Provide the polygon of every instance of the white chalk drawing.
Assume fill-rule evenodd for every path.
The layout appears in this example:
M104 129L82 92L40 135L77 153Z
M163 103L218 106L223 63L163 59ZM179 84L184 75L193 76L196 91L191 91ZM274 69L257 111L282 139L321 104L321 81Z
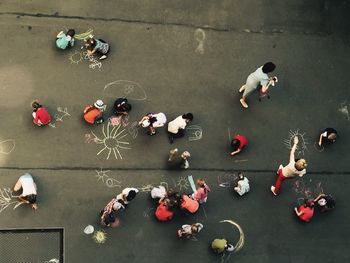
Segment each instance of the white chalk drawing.
M201 127L197 125L191 125L187 127L186 126L186 130L189 134L190 132L188 140L190 141L194 141L202 139L203 135L203 132Z
M121 188L121 181L118 180L109 176L107 173L111 171L109 170L103 170L101 167L100 170L95 170L96 172L96 176L98 181L101 181L106 184L107 187L112 188L118 187Z
M59 259L53 258L47 261L44 261L44 263L59 263L60 262Z
M97 141L97 140L92 134L88 133L89 134L85 134L85 143L89 143L93 142L96 143Z
M247 159L237 159L239 160L234 160L235 163L243 162L247 162L249 160Z
M338 111L344 115L349 122L350 118L350 117L347 104L347 101L343 101L345 102L341 103L339 108Z
M303 179L299 179L293 182L293 189L297 195L302 196L303 199L312 199L318 196L319 194L324 193L321 182L312 182L312 179L309 180L309 182L305 182Z
M176 184L177 188L178 186L180 191L183 189L188 189L190 186L188 181L186 177L181 177L177 180Z
M308 141L305 136L305 133L303 133L299 132L299 129L298 129L294 131L290 130L289 133L289 137L283 141L284 145L288 148L286 149L292 149L292 148L294 144L294 138L296 135L299 139L299 142L296 148L296 155L304 155L304 154L307 149L307 144L309 144Z
M122 115L118 116L113 116L109 118L110 125L112 126L116 126L120 124L124 127L128 126L129 124L129 116L127 115Z
M14 210L18 207L23 204L20 200L19 202L18 196L15 196L10 188L3 188L1 189L0 190L0 213L10 206L13 205L14 205L13 210Z
M219 187L228 188L233 188L234 184L234 183L238 178L239 177L235 174L221 174L223 175L218 175L217 180L217 181Z
M56 123L63 122L64 118L69 117L71 116L69 112L68 111L67 107L61 108L63 107L59 107L61 106L57 107L57 114L56 112L53 119L49 124L49 126L53 128L56 128Z
M93 238L94 241L98 244L102 244L106 242L107 236L106 232L102 230L99 230L95 232L92 238Z
M12 153L15 148L15 140L13 139L6 139L8 140L0 141L0 154L4 154L7 155L11 153Z
M228 223L234 226L238 229L239 233L239 238L234 248L233 252L235 253L242 249L244 245L245 241L245 236L243 231L240 225L232 220L223 220L219 222L222 223Z
M133 81L125 80L116 80L105 85L103 91L105 95L116 98L119 97L126 97L129 99L142 101L143 100L147 100L147 96L145 91L139 83Z
M195 39L198 43L198 45L195 51L198 54L204 54L204 43L206 36L206 35L203 29L198 28L200 29L196 29L194 35Z
M151 190L155 187L151 184L146 184L148 185L144 185L141 187L137 189L141 192L151 192Z
M72 65L73 64L78 64L83 61L83 56L82 52L76 51L73 52L68 55L68 58Z
M147 208L143 213L143 217L149 219L151 219L152 218L154 214L155 208Z
M68 58L72 65L73 64L78 64L84 60L87 60L92 63L89 64L89 68L93 69L98 68L100 69L102 66L102 62L97 59L93 56L89 56L87 52L75 51L68 55Z
M108 122L108 123L103 125L102 128L102 133L103 137L99 138L95 133L91 131L92 136L95 138L91 141L93 141L97 144L100 144L104 147L96 154L99 155L105 151L107 152L107 156L106 159L110 158L112 152L113 152L115 159L123 159L122 155L120 150L128 150L132 148L128 147L129 143L124 138L129 134L125 132L125 129L119 129L123 126L120 124L116 126L112 127L110 123Z
M129 127L128 128L128 132L133 139L136 139L137 138L140 127L137 121L136 121L132 123L131 123Z
M325 148L324 147L323 145L319 146L318 142L315 142L314 145L315 150L319 152L323 152Z
M91 28L86 31L86 32L78 34L75 34L74 38L78 40L85 40L89 38L92 38L93 37L92 32L93 34L93 28L92 30Z
M89 68L92 69L99 68L99 70L102 66L102 65L101 61L97 60L93 55L88 55L88 53L86 51L82 53L82 55L85 60L90 60L88 61L93 63L89 64Z

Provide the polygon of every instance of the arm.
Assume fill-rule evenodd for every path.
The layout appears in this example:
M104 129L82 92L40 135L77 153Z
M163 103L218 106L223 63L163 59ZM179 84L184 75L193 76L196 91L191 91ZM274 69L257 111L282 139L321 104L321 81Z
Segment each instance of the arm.
M87 54L88 56L92 56L96 51L95 49L91 50L87 50Z
M299 216L303 214L303 212L299 212L298 210L299 209L295 207L294 209L296 214Z
M291 150L290 154L290 158L289 162L291 162L295 160L295 152L297 145L299 141L298 137L296 135L294 138L294 144Z
M17 197L20 199L22 203L29 204L30 202L21 196Z
M321 146L322 145L322 141L323 133L321 133L319 139L318 145Z
M236 151L231 152L230 156L231 155L232 156L239 153L240 151L241 153L241 149L237 149Z
M143 121L144 121L149 118L146 116L144 116L139 122L138 124L141 125ZM124 112L123 113L124 115Z
M321 193L323 194L319 194L313 201L313 202L317 202L320 198L325 196L325 194Z

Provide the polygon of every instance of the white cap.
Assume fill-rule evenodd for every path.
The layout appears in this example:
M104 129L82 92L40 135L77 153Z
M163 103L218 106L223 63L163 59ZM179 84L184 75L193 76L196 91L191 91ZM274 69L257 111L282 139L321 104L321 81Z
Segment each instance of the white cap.
M95 107L99 109L105 109L105 106L102 100L97 100L94 104Z

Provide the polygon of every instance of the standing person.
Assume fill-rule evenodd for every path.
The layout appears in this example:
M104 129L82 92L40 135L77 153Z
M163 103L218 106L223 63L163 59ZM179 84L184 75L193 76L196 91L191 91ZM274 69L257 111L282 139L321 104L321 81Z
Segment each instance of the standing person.
M189 224L182 225L181 229L178 229L177 233L180 238L184 237L188 239L200 232L203 228L203 224L199 223L194 223L196 224L188 225Z
M122 193L116 196L117 200L122 200L124 206L128 205L136 196L139 191L138 189L130 187L131 188L127 188L123 189Z
M92 105L86 106L84 110L84 114L83 116L86 122L90 124L100 124L104 122L103 113L105 110L107 106L104 104L102 100L98 100Z
M43 126L49 124L51 121L51 117L46 108L41 105L38 101L33 101L32 104L33 111L32 113L33 119L33 123L37 125L38 126Z
M129 111L131 111L132 107L131 104L129 104L127 99L125 98L118 98L114 103L113 109L113 113L118 116L120 115L124 115L124 116L128 115Z
M22 189L22 192L18 197L21 202L32 206L32 207L35 211L38 207L37 202L37 187L35 183L31 174L27 173L26 173L20 177L16 183L13 189L14 193Z
M149 128L149 130L148 134L151 135L157 134L156 133L156 128L164 126L167 120L165 114L161 112L156 114L150 113L149 113L145 116L139 121L139 125L143 127L144 128Z
M89 38L88 38L85 43L85 47L87 50L87 55L90 56L94 56L92 55L97 54L101 57L98 59L102 60L107 58L107 54L109 53L110 49L110 47L108 43L101 39Z
M297 208L296 206L294 209L294 210L296 214L299 218L301 220L305 222L309 222L312 218L314 214L314 202L309 200L305 200L305 203L301 205Z
M184 151L180 156L180 159L177 154L178 152L178 148L176 148L169 151L168 166L170 168L182 168L186 169L190 168L188 159L192 156L191 155L188 151Z
M174 139L175 138L179 138L184 136L185 134L185 128L188 122L192 121L193 119L193 114L191 113L187 113L180 116L179 116L168 124L168 134L170 143L173 143Z
M288 165L284 167L281 164L279 167L277 173L278 176L276 181L275 186L271 186L271 190L274 195L277 195L281 186L282 182L286 179L290 179L295 177L296 176L302 177L306 172L307 163L306 163L305 159L295 159L295 151L299 140L297 136L295 136L293 140L294 140L294 144L291 150L290 155L289 163Z
M67 48L68 47L73 47L74 45L74 41L75 31L74 29L70 29L66 32L68 33L65 33L62 31L59 32L56 37L56 47L63 50Z
M234 246L228 243L229 242L225 239L214 239L211 244L211 247L215 253L220 254L226 252L224 251L231 252L234 250Z
M119 210L123 211L125 208L122 200L118 200L117 198L113 198L105 207L100 213L100 224L108 227L112 225L112 226L115 225L115 226L119 224L119 219L115 217L115 212Z
M241 99L240 100L241 105L245 108L248 108L248 104L246 102L246 98L253 92L261 85L262 86L261 91L262 93L266 93L270 85L274 85L274 84L277 80L276 76L271 78L267 74L273 72L275 68L275 64L271 62L266 62L263 66L259 67L256 71L250 74L247 79L246 84L242 86L239 90L240 93L244 91L244 92Z
M322 144L331 144L336 142L337 136L337 131L335 129L331 128L326 128L320 135L318 144L321 148Z
M204 179L198 179L196 182L196 191L192 194L192 198L197 201L201 204L206 203L208 195L209 191L210 193L210 189L209 187L206 183Z
M237 134L237 135L234 136L231 142L231 147L232 145L233 151L229 154L232 156L238 154L240 152L247 146L248 142L247 138L245 136Z
M239 172L238 175L238 179L236 183L235 182L234 191L237 193L241 196L249 192L250 190L249 182L248 178L244 176L243 172Z

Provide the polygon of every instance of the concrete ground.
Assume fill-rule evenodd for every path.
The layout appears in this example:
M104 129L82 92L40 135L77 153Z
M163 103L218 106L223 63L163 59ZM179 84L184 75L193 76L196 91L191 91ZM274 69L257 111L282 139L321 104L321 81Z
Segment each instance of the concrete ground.
M1 189L12 187L21 173L31 172L37 182L39 191L39 209L34 212L28 207L20 206L13 210L15 198L1 200L0 224L2 229L61 227L65 228L65 262L178 262L179 258L209 262L225 261L258 262L349 262L349 198L345 190L349 182L350 167L347 158L349 144L349 94L347 72L350 66L349 23L345 16L350 9L348 1L294 1L288 4L277 1L179 1L115 1L111 2L79 1L72 3L36 1L21 4L5 0L0 5L0 26L3 37L0 52L0 111L0 141ZM170 223L160 224L153 217L154 205L149 196L150 185L158 185L161 181L186 193L190 191L186 178L191 174L195 178L205 178L212 189L207 202L193 218L179 215ZM82 120L82 109L99 97L110 106L118 95L128 97L133 107L128 123L121 126L118 140L129 143L128 149L120 149L121 144L107 137L114 134L108 124L89 128ZM106 229L107 242L99 245L82 231L90 223L98 230L98 211L116 194L128 186L138 187L141 192L121 218L121 225L114 229ZM94 66L83 57L80 40L72 50L58 51L53 43L57 32L72 27L80 34L92 30L94 35L108 41L112 48L109 58ZM133 126L146 112L164 112L169 120L185 112L193 112L194 118L186 137L169 145L164 128L155 136L149 137L146 132ZM275 61L279 84L271 90L271 99L259 102L256 94L249 97L249 110L240 107L238 90L249 74L266 61ZM302 142L297 156L306 158L309 164L307 175L302 180L285 182L280 196L274 198L269 189L275 178L275 171L280 163L287 164L291 134L298 134ZM301 224L293 214L293 206L309 189L314 195L322 190L337 198L336 210L324 215L318 215L308 224ZM225 237L235 244L239 232L220 220L232 219L242 227L245 235L243 250L221 259L207 249L212 238ZM230 181L230 174L243 170L251 181L251 192L243 198L236 197L229 188L220 187L220 183ZM191 151L190 169L186 171L171 171L166 168L166 156L171 147ZM30 102L38 98L55 117L53 126L37 128L32 125ZM335 127L341 134L337 143L321 152L314 146L320 131L327 127ZM202 222L205 227L195 240L178 240L175 231L182 223ZM248 137L249 145L239 156L229 157L229 138L238 132ZM0 262L20 262L14 258L0 258ZM43 262L43 259L29 258L25 262ZM95 135L100 145L94 142Z

